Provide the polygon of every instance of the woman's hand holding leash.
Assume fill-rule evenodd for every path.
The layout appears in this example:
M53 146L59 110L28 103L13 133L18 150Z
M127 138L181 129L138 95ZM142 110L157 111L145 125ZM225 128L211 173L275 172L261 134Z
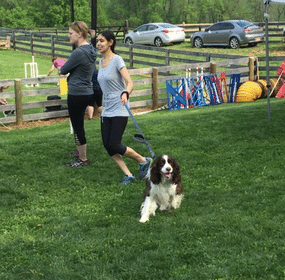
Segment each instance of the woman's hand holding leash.
M123 91L121 95L121 102L123 106L125 103L127 103L127 102L129 98L129 92L127 91Z

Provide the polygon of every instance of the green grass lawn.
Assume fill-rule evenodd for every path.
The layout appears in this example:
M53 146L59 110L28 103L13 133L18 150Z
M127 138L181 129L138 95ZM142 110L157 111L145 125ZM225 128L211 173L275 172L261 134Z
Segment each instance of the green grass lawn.
M176 157L180 164L185 195L181 208L175 211L158 212L147 224L139 223L144 183L141 179L126 187L118 184L124 177L107 154L102 145L99 120L85 122L88 145L88 156L91 162L91 166L75 169L67 169L64 164L70 160L69 153L74 150L74 139L69 133L69 122L21 130L0 131L0 260L0 279L18 280L27 279L77 279L100 279L104 280L133 279L202 279L285 279L285 274L284 171L285 139L284 116L285 100L271 99L271 121L267 122L267 105L265 100L244 104L228 104L177 111L163 110L135 117L156 154L168 153ZM123 141L145 156L149 154L146 146L132 140L132 135L138 131L130 119ZM138 165L126 158L129 168L137 175Z
M20 52L12 50L0 50L0 80L9 79L16 79L16 78L20 79L25 78L25 68L24 63L32 63L32 54L30 53ZM34 60L38 65L38 75L46 75L50 69L52 64L51 57L39 55L35 55ZM28 78L30 78L30 69L28 66ZM55 70L52 75L57 74Z

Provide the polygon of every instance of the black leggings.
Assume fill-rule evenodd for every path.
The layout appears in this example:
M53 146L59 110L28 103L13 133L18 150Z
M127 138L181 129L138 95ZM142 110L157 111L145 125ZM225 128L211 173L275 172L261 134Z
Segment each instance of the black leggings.
M85 136L84 123L84 117L86 109L88 105L92 104L93 99L93 95L84 95L78 96L72 95L68 95L68 107L69 115L74 131L75 142L78 147L87 143Z
M101 132L103 143L104 146L110 156L112 156L116 154L124 155L126 151L127 147L121 144L122 137L128 121L128 117L102 117L101 120Z

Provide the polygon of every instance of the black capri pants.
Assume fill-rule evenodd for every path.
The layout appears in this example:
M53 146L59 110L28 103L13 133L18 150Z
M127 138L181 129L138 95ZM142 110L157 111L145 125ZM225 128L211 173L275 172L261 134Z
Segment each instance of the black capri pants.
M128 121L128 117L101 117L101 132L103 144L108 153L111 157L116 154L124 155L126 151L127 147L126 146L121 144L122 137Z
M87 106L92 104L94 97L93 95L79 95L81 96L73 95L68 95L68 100L67 100L69 115L74 131L75 142L78 147L87 143L85 135L84 124L84 119L85 113Z

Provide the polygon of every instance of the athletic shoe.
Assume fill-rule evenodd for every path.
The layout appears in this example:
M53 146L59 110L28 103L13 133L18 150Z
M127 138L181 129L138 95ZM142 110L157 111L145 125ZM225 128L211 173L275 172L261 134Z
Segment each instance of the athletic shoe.
M76 159L80 158L79 157L79 154L77 150L74 152L70 153L70 156Z
M135 181L135 177L132 173L132 175L127 175L123 178L125 179L120 183L122 185L126 185L134 181Z
M80 159L77 160L73 162L69 163L66 164L67 167L73 167L88 166L90 164L89 160L83 161Z
M139 171L140 169L138 177L141 179L143 179L147 174L149 168L152 162L152 159L150 158L146 158L146 161L145 162L140 164L139 167Z

